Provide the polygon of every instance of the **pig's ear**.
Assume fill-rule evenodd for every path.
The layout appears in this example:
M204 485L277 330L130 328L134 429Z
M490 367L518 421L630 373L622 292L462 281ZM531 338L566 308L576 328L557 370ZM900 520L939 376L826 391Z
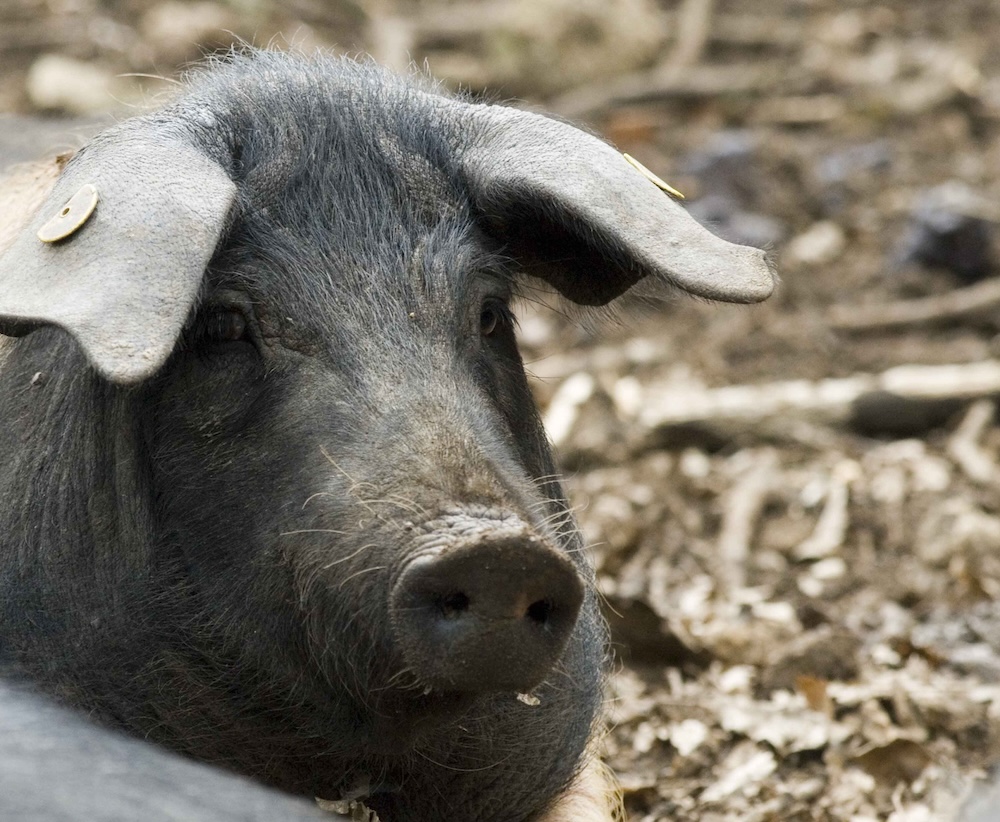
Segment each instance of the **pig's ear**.
M567 298L584 305L602 305L615 298L643 278L653 278L707 299L749 304L765 299L772 291L774 278L762 251L725 242L699 225L686 211L606 143L571 126L542 116L499 106L471 106L478 122L474 139L462 149L462 164L474 205L483 224L530 273L543 278Z
M45 325L59 326L75 337L98 372L113 383L135 383L152 375L168 358L198 293L207 266L225 226L237 188L218 164L177 134L162 136L130 123L96 138L71 160L53 185L39 205L22 190L14 192L34 213L6 249L0 244L0 333L19 336ZM0 181L1 213L20 205L8 200L9 189Z

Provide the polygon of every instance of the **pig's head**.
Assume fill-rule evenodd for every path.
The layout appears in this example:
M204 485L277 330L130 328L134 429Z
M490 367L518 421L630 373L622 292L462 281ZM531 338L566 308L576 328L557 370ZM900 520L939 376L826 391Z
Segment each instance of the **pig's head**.
M582 305L605 305L644 278L719 301L752 302L768 296L773 280L761 253L717 240L603 142L560 122L507 108L455 101L352 63L264 53L218 65L196 80L181 101L156 114L128 121L92 141L70 162L37 212L0 261L0 330L11 336L0 385L21 392L8 412L19 421L0 444L18 455L0 482L5 507L18 505L22 476L34 470L33 494L87 496L62 505L64 545L37 542L27 513L7 528L20 564L19 613L47 613L43 640L7 613L7 636L32 666L108 717L197 756L224 762L286 788L325 795L365 793L386 819L529 820L572 778L600 704L604 641L588 568L515 347L511 300L540 281ZM22 442L57 437L42 460ZM55 648L62 666L30 659Z

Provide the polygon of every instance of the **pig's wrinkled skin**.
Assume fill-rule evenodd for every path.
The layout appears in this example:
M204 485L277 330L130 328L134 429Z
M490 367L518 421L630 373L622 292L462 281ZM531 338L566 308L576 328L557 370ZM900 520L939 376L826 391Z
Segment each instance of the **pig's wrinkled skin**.
M536 115L458 102L356 63L257 53L220 63L196 79L177 104L98 136L63 168L37 166L6 186L1 212L31 213L0 244L0 384L0 652L39 688L103 723L290 792L327 798L361 797L387 822L596 822L612 815L601 770L583 755L600 712L606 651L591 577L517 353L509 303L543 279L576 303L603 304L644 278L656 278L703 296L748 303L767 296L772 277L761 255L713 239L599 141ZM34 235L83 183L95 184L102 198L91 220L57 245L42 245Z

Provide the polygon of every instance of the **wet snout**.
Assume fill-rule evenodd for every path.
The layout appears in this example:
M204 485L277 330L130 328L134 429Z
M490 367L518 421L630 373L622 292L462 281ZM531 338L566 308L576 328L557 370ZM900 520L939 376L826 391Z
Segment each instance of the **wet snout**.
M571 562L522 522L483 520L466 523L457 536L450 527L435 547L421 551L407 563L393 585L389 601L394 633L408 665L423 682L435 688L473 692L500 691L529 691L540 683L559 659L575 625L584 594L583 582Z

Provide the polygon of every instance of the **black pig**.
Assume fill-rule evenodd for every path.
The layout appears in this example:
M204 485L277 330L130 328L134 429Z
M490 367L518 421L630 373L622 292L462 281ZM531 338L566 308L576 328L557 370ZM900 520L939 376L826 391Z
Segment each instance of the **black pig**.
M22 688L0 681L0 821L13 822L105 822L112 820L136 820L140 822L339 822L348 822L349 817L324 812L305 799L288 797L254 784L251 780L195 763L149 745L97 727L69 711L46 702Z
M723 242L702 229L613 149L568 125L510 108L466 102L354 62L254 52L216 63L166 109L125 122L90 141L54 178L41 206L34 197L0 261L0 331L9 336L0 353L0 643L38 686L105 723L292 792L331 799L360 796L387 822L554 820L577 779L600 705L606 646L588 568L516 350L511 300L540 281L580 305L605 305L645 277L711 299L751 303L769 295L773 279L762 253Z

